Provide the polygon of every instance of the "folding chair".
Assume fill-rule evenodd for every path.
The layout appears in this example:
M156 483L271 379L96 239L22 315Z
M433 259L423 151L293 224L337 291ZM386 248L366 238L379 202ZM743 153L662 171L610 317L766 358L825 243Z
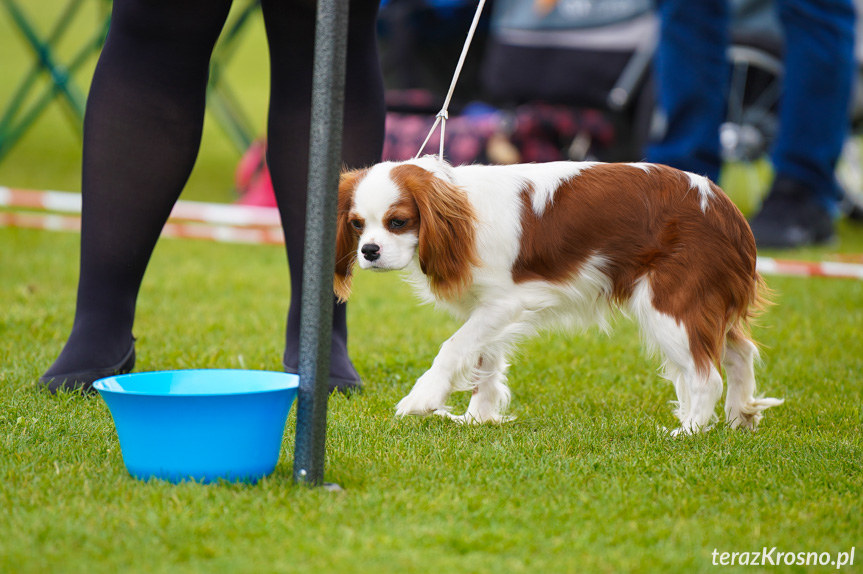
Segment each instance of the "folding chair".
M110 18L110 1L98 0L100 5L100 20L89 39L80 47L67 64L62 64L54 51L80 10L85 0L70 0L58 17L48 35L43 40L29 17L15 0L1 0L14 25L21 33L27 45L33 52L35 61L12 97L0 120L0 162L34 124L50 104L59 99L67 113L73 129L80 135L82 131L82 124L86 101L86 97L73 81L73 76L89 58L100 50L106 37ZM50 84L40 90L37 82L44 71L50 78ZM34 92L39 94L34 98L30 97Z
M81 137L87 95L75 84L74 75L103 47L110 22L111 0L95 0L99 5L98 21L88 38L65 64L58 52L58 46L88 0L69 0L46 35L42 38L32 19L17 0L0 0L13 24L34 56L34 62L14 93L8 105L0 117L0 163L53 102L59 100L75 132ZM255 137L255 129L225 78L224 70L236 51L250 18L259 8L259 0L250 0L227 26L213 54L208 89L208 105L210 111L236 149L241 153L245 152ZM45 74L49 79L49 86L41 85L39 81Z

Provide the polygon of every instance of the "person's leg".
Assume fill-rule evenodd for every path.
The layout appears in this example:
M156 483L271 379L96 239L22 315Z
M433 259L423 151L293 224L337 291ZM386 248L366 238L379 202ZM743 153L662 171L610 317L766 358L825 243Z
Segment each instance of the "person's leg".
M672 166L717 180L721 163L719 136L719 128L725 117L728 70L726 55L728 40L729 11L726 0L662 0L657 4L662 26L654 66L658 106L664 115L664 133L660 140L651 144L646 151L648 161Z
M271 87L268 129L268 162L284 230L292 286L283 362L286 369L295 371L298 366L299 334L310 128L310 115L315 17L315 2L308 0L290 2L262 1L271 59ZM385 109L382 78L378 61L375 27L378 2L374 0L356 0L351 2L350 13L342 159L346 167L362 167L380 161L383 144ZM347 354L346 306L334 303L331 369L331 389L349 390L360 385L360 379Z
M82 185L83 204L80 272L75 319L70 337L57 360L39 380L51 389L88 386L96 378L131 369L134 362L132 329L138 291L151 254L163 226L190 173L198 153L203 123L210 54L230 9L230 0L201 0L177 2L170 0L115 0L110 30L93 78L85 116Z
M836 214L841 195L833 173L849 126L849 111L855 67L854 50L854 9L852 0L780 0L779 11L786 39L784 90L780 106L780 127L772 158L776 176L774 184L759 213L751 222L759 246L786 247L822 242L831 238L833 233L832 217Z
M855 71L854 45L855 37L853 0L780 0L780 15L786 38L784 92L780 107L780 128L772 157L776 173L807 184L825 207L834 211L840 198L835 182L834 169L848 131L853 75Z

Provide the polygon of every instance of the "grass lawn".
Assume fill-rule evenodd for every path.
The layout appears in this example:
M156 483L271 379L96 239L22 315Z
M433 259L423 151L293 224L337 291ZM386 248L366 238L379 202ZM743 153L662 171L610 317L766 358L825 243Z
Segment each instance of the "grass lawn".
M394 420L392 408L430 364L439 346L459 325L430 307L419 306L396 275L359 274L350 306L351 353L367 384L364 395L330 400L326 478L343 486L341 494L295 486L291 479L295 412L290 415L277 472L254 486L143 483L128 477L111 417L102 399L44 393L34 383L60 350L72 323L78 259L78 235L0 228L0 572L532 572L682 572L715 570L712 553L758 551L840 553L856 548L855 572L863 565L863 340L863 281L768 277L778 301L754 331L764 347L758 385L766 395L786 398L786 405L769 410L758 433L733 432L722 425L701 436L671 439L659 429L675 425L671 412L672 386L656 375L657 362L644 358L635 328L621 319L611 338L598 334L548 334L526 344L510 371L515 421L501 426L463 427L439 418ZM139 371L182 368L279 369L289 285L281 248L164 240L158 246L141 291L136 327ZM80 143L54 108L0 166L0 186L79 190ZM200 160L184 198L230 201L232 172L238 157L209 120ZM266 53L258 19L231 67L232 81L256 122L263 126L266 96ZM0 109L28 64L20 40L0 15L0 53L4 53L0 85ZM863 228L842 226L840 245L782 255L817 259L829 253L863 254ZM26 9L45 27L55 13L56 0L35 0ZM833 566L777 567L776 571L833 570ZM453 397L457 412L467 406L467 395Z
M644 358L634 327L621 319L614 334L547 335L528 343L510 371L515 422L501 426L463 427L438 418L394 420L393 409L458 324L430 308L416 305L407 287L394 275L359 274L350 310L351 352L368 388L364 395L330 401L327 478L346 488L339 494L292 485L293 410L276 473L255 486L140 483L125 472L111 416L101 399L48 395L33 384L59 350L71 325L77 268L77 235L0 228L3 272L0 276L0 468L0 572L226 571L339 572L459 570L464 572L697 571L712 569L712 552L759 550L837 552L863 547L861 400L863 385L863 281L769 278L779 303L762 320L755 334L765 346L759 389L788 402L768 412L759 433L735 432L721 426L702 436L672 440L658 429L675 424L668 403L673 397L671 385L657 377L655 363ZM228 245L165 239L158 247L142 289L137 324L139 370L201 367L278 369L288 285L282 250L277 247ZM863 253L863 229L844 227L839 251ZM189 292L188 285L207 285L205 295ZM466 395L454 400L466 407Z

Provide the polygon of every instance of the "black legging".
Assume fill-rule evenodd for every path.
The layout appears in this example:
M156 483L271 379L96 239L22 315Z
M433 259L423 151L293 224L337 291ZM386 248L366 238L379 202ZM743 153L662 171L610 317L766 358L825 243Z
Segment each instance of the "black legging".
M85 116L82 194L81 262L76 314L70 338L46 377L115 365L131 348L136 299L144 272L162 228L194 165L201 140L210 55L230 10L231 0L114 0L110 31L94 74ZM301 294L315 15L315 0L263 0L262 5L270 53L271 85L268 130L268 159L285 236L292 286L284 362L287 367L297 367L300 298ZM379 162L384 135L384 97L375 39L376 0L352 0L350 10L343 147L343 164L356 167ZM346 353L345 305L334 306L332 376L349 379L357 377Z

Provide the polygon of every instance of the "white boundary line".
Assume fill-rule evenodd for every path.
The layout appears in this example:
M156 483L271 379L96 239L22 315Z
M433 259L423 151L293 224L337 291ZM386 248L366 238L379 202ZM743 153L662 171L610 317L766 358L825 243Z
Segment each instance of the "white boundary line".
M161 237L202 239L220 242L233 243L279 245L284 244L284 238L280 227L237 227L229 225L208 225L168 222L163 229ZM24 213L14 212L0 212L0 227L10 227L59 231L80 231L80 217L72 215Z
M767 275L782 275L812 277L828 277L858 279L863 279L863 264L859 264L836 262L814 262L785 260L758 256L757 261L757 270L761 273Z
M162 233L163 237L204 239L218 242L280 245L284 243L278 210L271 208L187 201L178 201ZM757 260L757 271L765 275L778 275L808 277L831 277L863 280L863 264L839 262L815 262L786 260L759 256ZM81 209L81 195L76 193L53 191L38 191L14 189L0 186L0 207L24 208L80 215ZM61 231L80 231L80 217L53 213L0 212L0 227L13 227Z
M277 208L260 207L213 203L195 202L182 200L177 202L169 219L233 226L247 226L276 227L280 226L280 218ZM10 207L36 209L81 214L81 195L77 193L54 191L44 191L24 190L5 187L0 187L0 207Z

